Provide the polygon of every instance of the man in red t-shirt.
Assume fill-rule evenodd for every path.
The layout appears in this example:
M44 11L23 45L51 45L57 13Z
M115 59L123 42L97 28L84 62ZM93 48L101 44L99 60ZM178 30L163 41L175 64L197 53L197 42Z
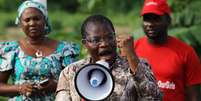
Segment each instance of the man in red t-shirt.
M145 0L145 1L141 15L143 18L143 28L146 35L138 40L134 43L134 47L137 55L147 59L151 65L154 73L158 81L158 85L163 93L163 101L198 101L201 94L199 92L199 86L201 83L201 65L198 57L192 47L171 36L168 36L168 27L171 23L171 19L170 15L171 11L170 8L165 0Z

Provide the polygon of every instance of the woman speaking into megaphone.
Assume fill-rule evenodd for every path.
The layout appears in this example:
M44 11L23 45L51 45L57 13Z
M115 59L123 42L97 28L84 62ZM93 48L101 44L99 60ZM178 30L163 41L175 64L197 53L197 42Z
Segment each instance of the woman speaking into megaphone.
M81 28L82 42L84 46L88 50L89 56L83 59L70 65L63 70L60 75L59 81L57 86L56 97L56 101L79 101L83 100L88 101L88 100L97 101L101 100L102 101L156 101L161 100L161 94L159 89L157 86L155 78L147 62L143 59L138 58L133 50L133 37L121 36L116 37L115 30L111 21L106 17L102 15L91 15L84 21ZM96 77L102 81L98 84L97 81L92 82L96 86L91 86L90 81L91 75L96 78ZM100 65L95 62L100 61L98 60L103 60L108 63L108 67L103 65ZM119 47L121 51L121 56L117 53L116 48ZM76 78L77 82L74 82ZM80 75L82 76L77 76L77 74ZM96 72L93 71L96 70Z

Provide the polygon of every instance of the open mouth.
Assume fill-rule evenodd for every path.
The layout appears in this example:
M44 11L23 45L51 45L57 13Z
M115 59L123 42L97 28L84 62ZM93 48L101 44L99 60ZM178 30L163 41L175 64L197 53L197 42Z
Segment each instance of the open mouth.
M107 56L112 54L112 51L110 50L106 50L101 52L100 51L99 56Z

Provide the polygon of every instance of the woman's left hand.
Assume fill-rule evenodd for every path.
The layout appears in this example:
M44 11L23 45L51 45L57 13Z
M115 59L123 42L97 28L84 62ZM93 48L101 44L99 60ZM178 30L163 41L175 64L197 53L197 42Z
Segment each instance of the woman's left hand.
M37 91L41 92L40 91L44 92L45 91L55 91L57 86L57 82L54 81L56 80L50 79L46 82L41 84L38 84L34 87L38 90Z

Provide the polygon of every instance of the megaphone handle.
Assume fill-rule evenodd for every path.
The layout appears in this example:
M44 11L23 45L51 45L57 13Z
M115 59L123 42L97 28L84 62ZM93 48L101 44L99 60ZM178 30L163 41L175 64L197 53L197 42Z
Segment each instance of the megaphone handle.
M81 101L85 101L82 97Z

